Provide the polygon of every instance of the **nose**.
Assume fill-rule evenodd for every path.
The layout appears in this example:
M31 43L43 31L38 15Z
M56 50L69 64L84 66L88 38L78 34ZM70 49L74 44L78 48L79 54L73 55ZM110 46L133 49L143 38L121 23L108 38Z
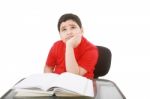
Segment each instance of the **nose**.
M67 35L71 35L72 33L72 31L70 30L65 31L67 32Z

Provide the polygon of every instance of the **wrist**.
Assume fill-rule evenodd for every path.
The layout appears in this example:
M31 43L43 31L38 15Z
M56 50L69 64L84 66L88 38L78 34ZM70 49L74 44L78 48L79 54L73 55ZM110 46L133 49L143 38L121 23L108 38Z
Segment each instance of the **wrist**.
M70 42L66 42L66 47L74 48L73 47L73 46Z

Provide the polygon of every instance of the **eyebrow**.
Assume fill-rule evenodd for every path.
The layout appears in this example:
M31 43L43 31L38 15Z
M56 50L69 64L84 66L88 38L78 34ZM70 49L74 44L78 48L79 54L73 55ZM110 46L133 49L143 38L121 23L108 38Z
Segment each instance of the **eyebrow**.
M70 24L70 26L78 26L75 24Z
M69 24L69 26L78 26L75 24ZM63 26L61 27L62 29L66 27L67 26Z

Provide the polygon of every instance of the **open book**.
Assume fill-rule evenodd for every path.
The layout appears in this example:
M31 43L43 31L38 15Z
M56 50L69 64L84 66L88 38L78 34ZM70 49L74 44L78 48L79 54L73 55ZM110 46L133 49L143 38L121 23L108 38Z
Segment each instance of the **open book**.
M30 76L20 82L16 84L13 88L16 92L16 96L50 96L54 95L59 96L85 96L94 97L94 93L93 84L92 80L86 78L79 75L74 74L67 72L65 72L59 75L59 74L50 73L36 74Z

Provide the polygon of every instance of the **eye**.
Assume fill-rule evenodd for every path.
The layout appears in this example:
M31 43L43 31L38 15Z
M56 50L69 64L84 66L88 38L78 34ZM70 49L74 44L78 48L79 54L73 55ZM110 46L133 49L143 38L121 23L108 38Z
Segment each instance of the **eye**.
M74 29L77 27L73 26L70 28Z
M62 32L67 30L64 28L60 30L62 31Z
M64 32L66 29L63 29Z

